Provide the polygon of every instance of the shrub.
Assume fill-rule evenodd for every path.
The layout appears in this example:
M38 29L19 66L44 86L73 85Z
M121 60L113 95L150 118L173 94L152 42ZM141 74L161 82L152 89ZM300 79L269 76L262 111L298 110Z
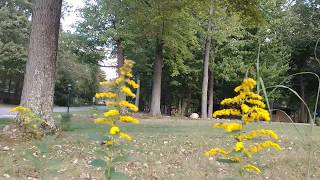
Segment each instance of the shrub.
M22 106L18 106L12 109L11 108L11 112L18 112L18 123L20 127L21 127L23 131L32 137L36 139L39 139L43 137L44 136L44 132L41 127L42 127L48 124L47 123L33 112L30 108L27 108Z

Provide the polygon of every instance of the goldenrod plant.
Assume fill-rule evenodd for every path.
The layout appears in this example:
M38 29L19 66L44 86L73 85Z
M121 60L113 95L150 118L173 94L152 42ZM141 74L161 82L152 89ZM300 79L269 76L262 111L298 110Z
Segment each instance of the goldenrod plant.
M33 138L38 139L42 138L44 135L44 133L41 127L46 125L46 122L38 116L29 108L21 106L18 106L10 110L12 112L17 112L19 117L19 125L23 130L23 131L29 135Z
M269 112L265 108L267 107L263 101L263 97L257 94L253 91L256 85L256 80L249 78L243 80L242 84L234 89L234 91L239 94L232 98L228 98L221 101L221 105L230 107L229 108L216 111L213 113L213 117L220 117L237 116L241 118L241 122L234 122L216 123L213 127L224 129L226 132L231 134L235 141L235 145L231 151L229 151L219 148L213 148L204 154L209 157L217 156L221 156L225 159L216 159L222 162L226 162L239 163L241 167L240 174L243 174L244 171L254 172L258 174L261 173L261 169L258 167L250 163L249 162L253 155L263 150L270 148L277 150L282 150L281 146L274 141L279 139L278 135L274 131L267 129L262 129L254 130L249 132L245 129L248 124L253 122L260 121L270 121L270 116ZM261 141L260 143L250 143L250 140L254 139L260 137L266 137L272 140Z
M116 140L123 139L128 141L132 141L132 137L128 134L120 127L120 123L129 123L138 124L139 120L131 116L133 112L137 112L138 108L133 104L127 101L127 97L131 98L135 98L135 95L131 89L132 88L136 89L140 86L137 83L131 79L133 77L132 72L132 68L135 63L131 60L125 60L123 65L120 69L120 73L118 78L112 81L101 82L100 85L108 87L109 92L102 92L96 94L96 98L107 100L106 105L108 109L101 118L97 118L95 121L96 124L106 124L110 126L108 133L110 138L101 143L111 150L120 142ZM127 158L122 156L114 157L114 153L99 152L105 159L96 159L91 161L91 165L105 168L105 175L108 180L113 178L119 179L125 179L125 175L123 173L115 171L113 164L117 162L122 161Z

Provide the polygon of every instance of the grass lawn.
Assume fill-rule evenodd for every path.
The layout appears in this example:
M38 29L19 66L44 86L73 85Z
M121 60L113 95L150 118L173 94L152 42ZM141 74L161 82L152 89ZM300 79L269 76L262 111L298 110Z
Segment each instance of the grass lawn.
M251 161L263 170L260 175L248 174L241 178L238 175L238 168L237 164L225 164L218 162L213 158L206 158L203 153L213 147L232 148L234 141L221 130L211 128L214 121L204 120L190 120L175 118L169 119L142 119L140 125L123 125L123 129L134 137L135 141L128 143L129 145L125 150L133 159L128 162L124 162L118 165L116 169L126 173L133 179L139 180L144 179L150 180L155 179L188 179L192 180L213 179L222 179L232 177L236 177L235 179L286 179L290 180L297 179L304 179L307 171L307 156L308 152L307 139L302 138L292 124L282 123L257 123L248 127L252 129L257 128L272 129L277 132L281 139L279 143L285 150L277 152L273 150L266 150L257 154ZM103 179L104 172L100 169L88 165L89 160L95 159L96 154L95 149L100 148L98 143L89 138L94 134L103 134L107 133L107 126L95 125L93 122L93 116L85 113L78 113L73 116L71 127L72 131L62 133L53 141L49 143L48 153L40 158L44 161L51 159L61 160L63 162L58 167L53 179ZM19 139L11 139L4 135L0 135L0 179L16 179L39 178L39 171L31 163L26 156L28 152L32 152L39 157L38 151L33 142ZM314 146L312 154L311 168L312 179L320 179L320 128L316 126L313 130L313 142ZM296 125L300 133L304 136L309 133L309 127L306 125Z

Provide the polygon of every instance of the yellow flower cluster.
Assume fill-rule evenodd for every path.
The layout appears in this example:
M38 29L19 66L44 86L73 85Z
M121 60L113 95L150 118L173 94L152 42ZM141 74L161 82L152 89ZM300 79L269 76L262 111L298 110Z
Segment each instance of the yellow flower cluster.
M116 126L114 126L110 128L109 133L112 135L118 134L120 132L120 128Z
M110 128L109 133L112 135L119 135L119 138L125 139L129 141L133 140L132 139L132 137L126 133L122 132L121 131L119 127L115 126L114 126Z
M138 110L138 107L133 104L126 101L121 101L117 104L121 107L126 107L135 112L139 111Z
M226 132L229 132L242 130L242 124L236 123L217 123L213 126L216 128L221 128L226 130Z
M95 119L95 123L100 124L107 124L111 126L109 130L109 134L113 136L117 136L122 139L127 139L125 140L132 141L132 137L126 133L121 130L117 123L120 122L138 124L139 120L129 115L127 110L125 109L129 109L134 112L138 112L138 107L122 98L129 96L135 98L135 94L131 90L129 87L125 86L125 82L133 88L137 88L140 86L129 78L133 77L132 73L132 69L134 62L130 60L125 60L123 65L120 69L120 73L118 78L113 81L109 81L101 82L100 85L111 86L112 92L108 92L98 93L96 95L97 98L114 98L114 101L109 101L105 105L113 108L104 113L104 117ZM116 142L112 140L109 140L104 143L109 146L113 145Z
M243 119L246 124L247 124L252 122L256 120L261 120L270 121L270 115L268 111L266 110L255 106L255 107L250 108L250 110L246 113L242 115L242 121Z
M116 98L117 96L117 94L115 93L109 92L105 92L107 93L96 93L96 96L94 97L99 98Z
M237 142L234 149L236 150L234 151L241 151L245 149L243 142Z
M110 110L104 113L105 118L106 117L119 116L120 114L119 110L115 109L111 110Z
M114 126L115 124L114 120L106 118L97 118L96 120L95 118L95 123L98 124L107 124L111 126Z
M253 105L256 105L261 108L265 108L266 106L262 101L253 99L248 99L247 102Z
M22 106L18 106L10 110L10 112L21 112L19 113L24 112L31 112L31 110L32 109L28 108Z
M132 73L132 68L134 64L134 61L130 60L125 60L125 61L124 65L120 68L120 76L122 76L130 78L133 76Z
M253 165L249 164L247 165L245 165L244 168L245 170L251 172L251 171L255 171L257 174L261 173L261 170L257 167Z
M224 109L216 111L213 113L213 117L222 116L231 116L229 115L237 116L241 115L241 112L239 110L235 109Z
M123 122L128 123L139 124L139 120L131 116L120 116L120 121Z
M253 79L251 78L247 78L245 79L244 79L241 85L237 87L236 87L234 91L237 92L243 91L245 92L249 92L255 87L256 83L257 82Z
M206 152L205 155L205 156L210 157L220 154L221 155L226 157L230 154L228 152L220 148L212 148L212 149Z
M131 89L126 86L122 86L121 88L121 92L127 95L128 96L132 97L133 98L137 97L136 96L131 90Z
M251 158L253 154L270 147L278 150L282 149L280 145L271 141L266 141L262 143L251 146L247 145L250 142L246 142L246 145L242 142L248 141L259 136L266 136L276 140L280 139L274 131L270 130L261 129L252 131L248 133L244 134L243 129L247 124L252 122L261 120L270 121L270 116L269 112L265 108L266 106L261 96L253 92L253 90L256 84L256 81L250 78L248 78L243 81L241 85L235 88L235 92L239 93L238 95L232 98L227 98L222 101L220 105L227 105L232 107L229 109L224 109L213 112L213 117L222 116L241 116L242 124L238 123L217 123L213 126L216 128L220 128L225 129L225 131L229 133L233 133L233 137L235 138L236 142L231 152L228 152L222 149L218 148L214 148L207 152L206 151L206 156L222 155L232 161L236 162L240 162L244 158ZM243 167L247 171L254 171L257 173L261 173L260 169L255 166L249 164Z
M274 131L270 130L258 129L260 130L257 130L250 132L249 133L237 136L236 137L239 141L250 140L258 136L269 136L275 140L278 140L279 138L278 136Z
M134 81L129 79L125 81L127 82L127 83L135 89L139 88L139 85Z
M250 153L253 154L263 150L264 149L271 147L274 148L274 149L280 151L278 150L282 150L281 146L278 144L271 141L266 141L260 144L255 145L250 147Z
M125 139L129 141L132 141L132 137L129 135L125 133L121 132L120 131L119 136L120 138Z

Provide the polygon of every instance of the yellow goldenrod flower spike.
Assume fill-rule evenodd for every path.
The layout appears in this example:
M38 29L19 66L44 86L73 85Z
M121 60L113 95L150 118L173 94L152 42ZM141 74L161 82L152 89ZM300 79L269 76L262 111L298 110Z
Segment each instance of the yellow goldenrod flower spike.
M274 149L280 151L278 150L282 150L281 146L278 144L271 141L266 141L264 142L250 147L250 150L249 150L251 154L253 154L263 150L267 148L271 148L270 147Z
M225 157L228 157L229 153L226 151L220 148L212 148L212 149L206 152L205 155L205 156L210 157L214 156L219 154Z
M112 135L118 134L120 132L120 128L116 126L112 126L114 127L111 127L109 133Z
M96 93L95 97L98 98L116 98L117 96L117 94L116 93L108 92L106 93Z
M31 112L31 110L32 109L21 106L18 106L9 110L11 111L9 112L21 112L19 113L24 112Z
M121 107L126 107L135 112L139 111L138 110L138 107L133 104L126 101L121 101L117 104Z
M114 110L110 110L104 113L105 118L106 117L117 116L121 113L116 109L112 109Z
M238 152L239 151L241 151L245 149L243 142L237 142L235 146L234 150Z
M137 124L139 124L139 120L137 120L137 119L130 116L120 116L120 121L123 122Z
M214 126L214 128L221 128L226 130L226 132L228 132L237 131L242 129L242 124L236 123L216 123Z
M120 138L125 139L129 141L133 140L131 139L133 138L129 135L125 133L121 132L120 131L119 136Z
M257 174L261 173L261 170L257 167L253 165L249 164L247 165L245 165L244 168L245 170L251 172L251 171L255 171Z
M234 146L232 151L229 154L228 152L218 148L214 148L204 154L207 156L213 156L218 154L226 157L230 160L236 163L246 158L252 158L252 155L267 148L272 148L276 150L280 150L282 149L280 145L271 141L266 141L262 143L251 146L247 149L245 146L244 141L250 140L259 136L266 136L276 140L279 138L277 134L271 130L260 129L245 133L243 129L249 123L262 120L266 121L270 121L270 116L269 112L265 108L267 107L263 101L263 97L253 92L256 85L256 81L250 78L245 78L241 84L233 90L239 94L235 97L223 99L220 104L224 106L228 106L232 108L226 109L222 109L214 112L212 117L223 116L240 116L243 123L216 123L213 127L223 129L227 132L233 132L233 136L237 142ZM257 173L261 173L260 169L255 166L249 164L243 167L246 171L254 171Z
M123 86L119 89L121 89L121 93L122 92L128 96L133 98L137 97L135 95L131 90L131 89L126 86Z
M114 141L110 140L108 140L104 142L107 146L111 146L114 145Z
M139 85L134 81L129 79L125 81L127 82L127 83L135 89L139 88Z
M95 118L95 123L98 124L107 124L111 126L114 126L115 124L114 120L106 118L97 118L96 120Z
M237 136L236 137L239 141L248 140L250 140L258 136L269 136L274 139L277 140L279 139L278 135L273 131L271 130L259 129L261 130L257 130L250 132L249 133Z
M214 117L221 116L231 116L229 115L237 116L241 115L241 112L239 110L235 109L222 109L224 110L219 110L214 112L212 116Z

